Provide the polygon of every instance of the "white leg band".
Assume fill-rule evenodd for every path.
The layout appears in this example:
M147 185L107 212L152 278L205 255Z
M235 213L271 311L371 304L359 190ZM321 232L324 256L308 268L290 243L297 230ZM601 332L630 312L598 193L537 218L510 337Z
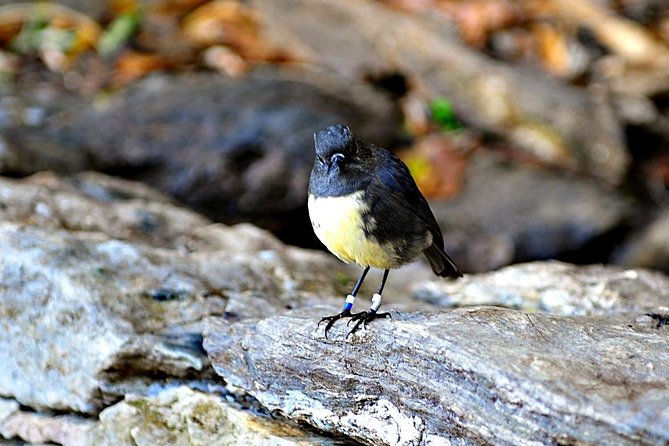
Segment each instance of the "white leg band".
M351 295L348 295L346 298L344 307L343 311L349 311L352 309L354 301L355 301L355 296Z
M382 300L382 296L380 294L376 293L372 296L372 305L370 306L370 310L377 312L381 305Z

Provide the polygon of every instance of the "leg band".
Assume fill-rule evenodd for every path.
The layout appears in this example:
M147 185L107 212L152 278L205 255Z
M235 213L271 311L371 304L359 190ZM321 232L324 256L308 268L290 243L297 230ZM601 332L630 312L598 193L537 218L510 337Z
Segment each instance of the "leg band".
M379 309L381 305L382 297L380 294L376 293L372 296L372 304L369 309L375 312Z
M346 298L345 304L344 306L344 310L349 310L349 312L352 308L355 300L355 296L349 294Z

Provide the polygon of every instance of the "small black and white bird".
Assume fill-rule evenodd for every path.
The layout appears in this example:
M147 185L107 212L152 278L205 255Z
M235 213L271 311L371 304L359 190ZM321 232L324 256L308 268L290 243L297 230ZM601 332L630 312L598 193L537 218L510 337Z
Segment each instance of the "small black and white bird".
M319 324L326 321L325 336L338 319L350 317L355 323L349 335L376 318L388 317L390 313L379 313L383 291L390 269L398 268L415 260L420 255L424 253L435 275L446 277L462 277L461 272L445 252L442 233L426 200L420 192L406 165L394 153L358 139L346 125L333 125L315 134L316 159L310 176L308 206L311 223L318 238L333 254L346 263L356 263L364 269L340 313L322 318ZM356 295L370 267L385 270L379 290L373 295L371 309L358 313L351 313Z

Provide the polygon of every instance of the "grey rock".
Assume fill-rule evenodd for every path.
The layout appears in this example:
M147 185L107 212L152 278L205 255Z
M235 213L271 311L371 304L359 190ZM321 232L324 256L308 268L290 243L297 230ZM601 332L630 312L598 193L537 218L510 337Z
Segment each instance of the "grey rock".
M657 216L651 219L647 224L633 232L632 234L613 255L612 261L617 264L633 267L654 268L665 272L669 272L669 210L665 210Z
M96 174L82 174L67 178L43 173L23 180L0 179L0 394L14 400L0 400L0 431L12 441L56 442L63 444L265 444L336 444L331 440L289 423L276 423L226 404L221 395L336 435L366 444L544 444L561 443L660 444L669 441L669 352L669 327L662 324L669 315L669 279L658 273L600 266L584 267L555 263L520 265L454 282L429 280L429 271L419 263L391 275L398 280L387 291L393 319L376 321L360 333L345 339L346 324L336 324L328 341L316 326L321 316L339 311L342 295L349 289L352 270L324 254L284 246L266 232L248 226L225 227L171 204L165 196L146 187ZM509 306L523 310L483 307L440 310L435 305L468 306L482 303ZM415 300L400 301L412 283ZM38 414L22 410L17 403L42 411ZM81 413L51 415L52 410ZM203 389L203 393L174 385Z
M494 445L579 444L665 444L669 439L669 331L641 313L601 317L563 317L490 307L473 307L447 311L394 314L393 319L373 322L367 329L345 340L345 324L335 325L330 341L314 328L322 309L300 309L272 318L228 324L217 318L208 319L204 345L217 372L231 383L248 391L269 409L328 431L344 434L369 445L490 444Z
M0 400L0 437L7 439L20 439L30 444L59 444L65 446L85 446L90 444L87 439L90 431L96 423L90 419L74 415L52 415L21 410L18 404L12 400Z
M238 446L256 445L263 446L334 446L338 443L297 426L273 420L268 416L261 416L234 408L218 396L194 391L186 387L179 387L162 391L156 395L150 397L128 396L125 400L105 409L100 414L100 422L87 436L87 444L98 446L183 446L189 445Z
M0 220L76 232L101 232L115 239L188 253L216 253L222 262L221 253L253 255L266 260L295 258L297 263L287 263L284 267L304 269L304 277L311 275L314 285L310 289L327 298L349 292L362 269L345 265L331 256L287 247L268 232L248 224L229 226L213 224L203 216L172 204L168 197L140 183L120 179L93 172L84 172L64 178L51 173L41 173L19 180L0 177ZM387 284L388 303L397 295L405 295L414 281L434 277L424 262L419 262L393 272ZM376 291L381 279L379 271L372 271L361 291L369 295ZM280 273L288 279L285 284L291 287L290 278L295 275L288 269ZM211 271L212 280L217 281L217 272ZM336 290L328 283L333 281L337 284ZM233 276L232 281L239 281L239 277ZM277 256L277 251L288 255ZM302 265L300 258L308 264ZM282 302L282 306L291 302Z
M306 198L306 186L313 159L313 132L327 125L340 122L348 123L363 137L390 146L399 141L400 114L389 99L370 88L327 75L271 70L260 70L240 80L232 80L213 73L176 76L155 76L142 81L102 102L78 98L79 105L60 108L46 101L44 125L35 127L11 122L0 129L7 153L4 157L7 171L24 174L46 169L69 173L87 169L113 171L147 183L192 206L219 221L259 220L271 218L303 208Z
M144 187L98 175L84 175L64 180L46 174L23 180L0 180L0 364L0 393L38 410L62 410L94 414L129 390L146 391L156 380L197 384L215 377L201 346L201 321L205 316L216 315L241 319L318 302L341 293L337 278L348 271L326 255L283 246L267 233L247 226L232 228L211 224L208 220L163 201L164 197ZM152 225L143 224L149 214Z
M268 37L279 45L293 49L306 61L328 70L342 73L352 79L398 73L406 76L431 98L444 96L452 101L460 119L477 128L496 133L536 157L557 165L572 168L576 167L604 180L618 183L623 180L629 163L622 130L604 91L579 88L539 72L497 61L464 45L447 21L434 14L407 14L376 1L354 0L344 2L331 0L255 0L251 3L256 7ZM333 26L321 26L328 22Z
M590 179L521 165L496 156L482 154L473 157L467 172L465 188L455 199L431 202L432 208L445 236L447 250L464 270L476 272L485 271L518 261L554 258L561 254L575 250L616 228L633 212L632 202L620 193Z
M62 229L75 232L101 232L114 238L152 246L187 251L225 250L231 252L252 252L281 248L281 243L268 233L250 225L240 225L228 228L213 224L206 218L189 210L173 205L170 198L140 183L123 180L92 172L85 172L65 178L49 173L42 173L20 180L0 177L0 220L9 221L47 228Z
M482 305L502 306L532 313L538 312L566 316L601 316L632 313L641 314L657 311L669 312L669 278L660 273L639 269L626 269L618 267L597 265L579 266L554 261L512 265L493 272L475 275L466 275L463 279L455 281L444 281L430 280L415 283L412 289L413 297L441 307L464 307Z
M24 411L14 400L0 400L0 438L21 440L29 444L59 444L65 446L141 446L205 445L230 446L234 445L297 446L334 446L342 443L337 440L321 436L314 430L308 430L295 424L243 409L217 394L203 393L184 386L157 388L148 396L129 394L121 401L104 409L97 419L71 415L57 415Z
M19 410L20 406L16 401L2 398L0 398L0 422L4 422L8 418Z
M102 404L102 371L120 369L126 374L159 373L179 377L194 375L206 376L207 362L191 339L198 332L191 327L205 314L222 314L226 305L220 290L213 289L193 274L194 268L183 261L176 260L167 252L138 248L126 242L106 238L100 234L73 235L69 233L0 222L0 244L3 255L0 259L0 301L1 327L0 350L4 366L0 372L0 393L14 397L23 404L40 409L72 410L93 414ZM159 290L172 290L177 296L170 302L161 302L155 297Z

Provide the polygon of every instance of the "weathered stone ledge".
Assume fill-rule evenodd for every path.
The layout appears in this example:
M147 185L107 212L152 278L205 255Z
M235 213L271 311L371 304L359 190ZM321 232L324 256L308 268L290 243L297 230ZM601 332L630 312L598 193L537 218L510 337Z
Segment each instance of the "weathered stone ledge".
M204 345L217 372L229 382L248 391L266 407L328 431L344 434L370 445L500 444L504 445L557 444L663 444L669 440L669 327L656 328L656 321L640 312L603 317L563 317L490 307L476 307L437 312L394 313L392 320L374 321L367 330L346 339L345 324L336 325L328 341L316 327L319 317L334 310L319 307L294 311L284 315L230 325L218 318L208 319Z

